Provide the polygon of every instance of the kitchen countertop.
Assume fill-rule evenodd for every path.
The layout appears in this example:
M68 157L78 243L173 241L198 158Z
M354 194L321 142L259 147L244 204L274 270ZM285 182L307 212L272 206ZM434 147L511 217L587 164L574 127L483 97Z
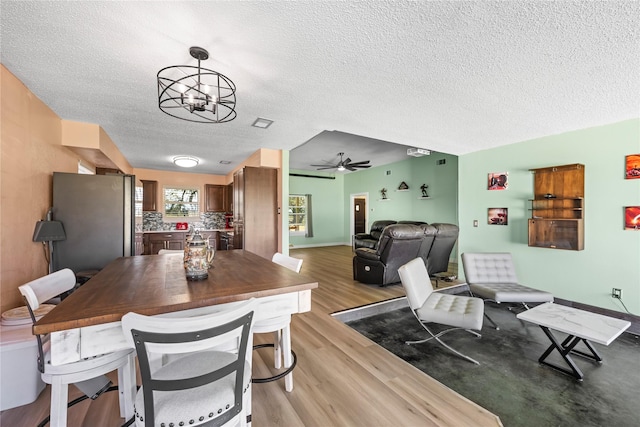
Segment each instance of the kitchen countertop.
M135 233L174 233L178 232L183 233L188 233L192 230L178 230L172 229L174 230L151 230L139 231ZM211 232L215 231L220 232L233 232L233 228L228 228L226 229L198 229L198 231L203 232Z

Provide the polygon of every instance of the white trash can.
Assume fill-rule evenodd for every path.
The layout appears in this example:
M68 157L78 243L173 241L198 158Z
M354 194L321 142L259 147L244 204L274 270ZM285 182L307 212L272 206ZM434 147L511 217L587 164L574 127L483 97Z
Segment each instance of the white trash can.
M37 364L38 354L37 338L32 334L32 322L30 318L21 321L14 316L7 316L3 315L0 328L0 411L31 403L35 401L46 385L42 380Z

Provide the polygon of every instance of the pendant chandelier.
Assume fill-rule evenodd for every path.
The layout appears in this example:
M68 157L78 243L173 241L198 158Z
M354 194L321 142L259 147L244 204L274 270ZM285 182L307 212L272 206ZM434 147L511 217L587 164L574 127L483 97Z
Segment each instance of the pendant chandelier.
M235 93L236 89L235 84L227 77L217 72L201 67L201 62L209 58L208 50L198 47L191 47L189 51L191 56L199 61L197 67L188 65L171 66L161 69L157 75L159 108L168 115L184 120L202 123L219 123L228 122L236 118L235 106L236 102Z

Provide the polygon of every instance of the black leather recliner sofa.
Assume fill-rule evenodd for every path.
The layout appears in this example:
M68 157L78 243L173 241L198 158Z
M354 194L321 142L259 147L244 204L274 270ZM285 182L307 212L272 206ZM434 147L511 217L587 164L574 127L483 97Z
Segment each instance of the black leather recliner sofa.
M389 225L396 224L397 222L393 220L379 220L373 222L369 233L359 233L354 236L354 249L365 248L376 249L379 240L383 230Z
M421 256L425 261L429 275L432 276L437 273L446 272L448 269L450 255L457 240L459 233L459 228L456 224L438 223L434 223L430 225L436 229L436 234L431 248L425 258L422 253Z
M366 248L358 248L353 259L353 268L354 280L364 283L384 285L399 282L398 268L418 256L423 239L424 233L423 229L418 226L410 224L393 224L385 227L381 235L376 249Z
M398 223L386 227L381 235L376 249L364 248L357 248L353 260L353 279L363 283L383 285L399 282L399 276L397 270L400 266L417 257L423 258L430 276L447 271L450 256L458 236L459 230L458 226L454 224L439 223L429 224L424 223L419 225ZM417 251L408 259L406 255L412 253L415 240L417 240ZM397 240L396 246L387 247ZM413 242L408 244L409 239Z

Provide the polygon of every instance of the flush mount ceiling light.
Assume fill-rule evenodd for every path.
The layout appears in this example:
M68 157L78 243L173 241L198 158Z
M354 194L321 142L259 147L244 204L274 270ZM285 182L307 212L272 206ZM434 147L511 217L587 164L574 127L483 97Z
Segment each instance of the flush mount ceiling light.
M256 119L252 125L254 127L265 129L269 127L273 122L273 120L262 118L261 119L260 117Z
M178 166L188 168L197 166L199 162L199 159L189 156L177 156L173 158L173 162Z
M159 108L168 115L184 120L202 123L220 123L232 121L236 116L235 106L236 102L235 94L236 90L235 84L227 77L217 72L201 67L200 62L209 58L208 51L200 47L191 47L189 51L191 56L199 61L197 67L188 65L169 66L160 70L157 75Z

